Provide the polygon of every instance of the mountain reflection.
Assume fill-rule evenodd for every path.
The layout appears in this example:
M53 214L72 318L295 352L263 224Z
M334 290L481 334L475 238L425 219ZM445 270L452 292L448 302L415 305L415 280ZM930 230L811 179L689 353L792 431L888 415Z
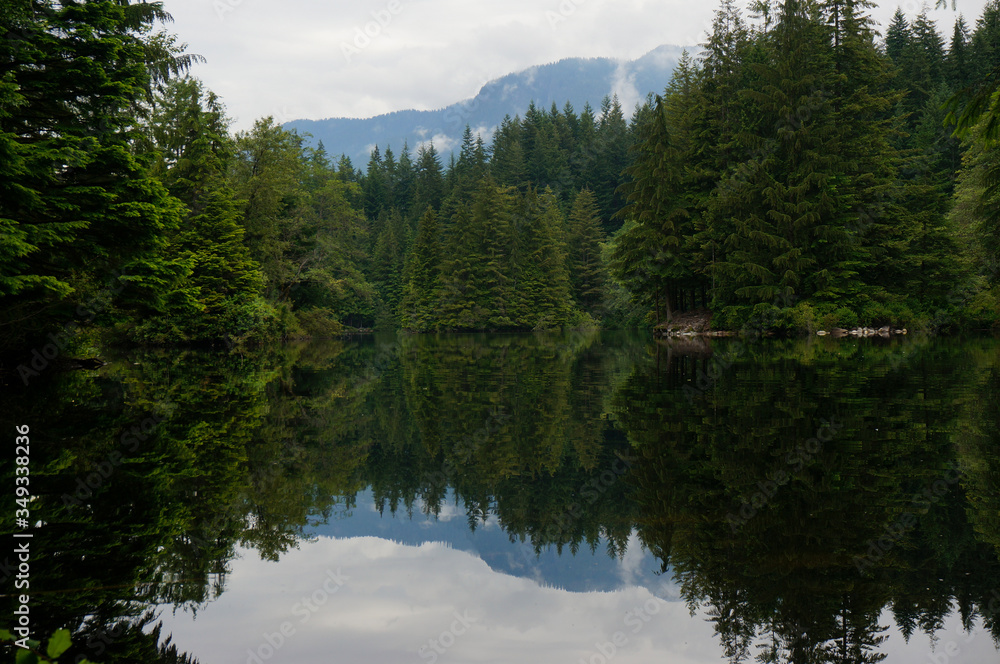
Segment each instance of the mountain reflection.
M371 498L382 513L435 515L458 502L472 532L493 518L513 544L570 555L583 548L620 558L636 537L677 581L690 608L705 610L730 662L879 662L887 608L904 635L939 632L947 616L958 614L964 626L1000 638L1000 482L998 344L991 341L808 341L652 343L640 336L578 332L559 335L390 336L283 346L249 354L132 352L97 372L55 373L29 390L5 387L4 427L14 417L33 426L33 514L44 523L34 529L33 608L37 635L69 626L74 644L64 661L83 655L95 661L187 661L156 631L151 606L165 604L196 609L225 591L228 566L240 548L254 548L264 560L278 560L319 524Z

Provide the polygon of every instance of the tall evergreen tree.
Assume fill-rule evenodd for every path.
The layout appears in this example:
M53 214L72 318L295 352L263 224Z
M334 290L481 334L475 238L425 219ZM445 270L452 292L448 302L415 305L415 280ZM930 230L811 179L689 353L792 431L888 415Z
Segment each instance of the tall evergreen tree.
M379 146L375 146L370 155L365 174L362 180L362 189L364 197L364 213L371 220L377 219L382 211L387 208L391 196L386 176L385 166Z
M625 179L624 172L629 163L628 127L617 95L603 98L600 118L596 129L593 177L594 181L591 186L601 214L603 227L606 233L614 232L619 225L613 219L617 213L624 205L624 198L619 190Z
M514 195L511 189L499 187L490 177L482 181L469 206L461 205L455 213L450 225L451 231L446 240L446 259L441 262L441 282L438 309L440 313L439 326L446 329L485 330L510 328L517 325L511 316L514 312L515 296L512 280L511 251L515 244L512 225Z
M429 206L436 210L440 208L444 193L444 181L442 168L438 154L432 142L418 147L415 182L414 187L413 210L424 210Z
M972 84L972 64L970 60L970 32L962 15L955 22L952 36L946 58L945 66L946 78L953 90L961 90Z
M273 313L262 299L263 274L244 242L244 229L240 223L240 209L225 175L234 151L220 103L213 94L205 92L199 81L190 78L175 80L165 85L157 98L150 124L154 148L157 154L156 171L160 178L186 207L186 219L180 230L170 238L170 255L189 257L191 272L171 289L164 315L146 318L132 331L133 335L145 341L167 342L190 341L195 342L250 337L261 339L278 333L273 324ZM322 164L324 157L320 149L311 156L315 164Z
M413 249L407 259L403 280L403 298L401 306L401 323L405 329L425 330L430 328L434 322L434 308L438 293L438 278L441 258L436 214L432 208L428 207L420 220L417 234Z
M522 190L527 187L528 179L524 150L521 141L520 118L512 118L508 115L503 120L498 128L494 133L490 149L491 157L489 167L490 175L501 185L512 186Z
M512 294L510 310L511 321L515 326L536 329L558 327L569 323L572 313L572 299L565 251L561 240L563 221L556 198L549 188L540 195L534 189L530 189L516 207L513 217L513 231L516 236L517 252L512 256L509 270Z
M566 235L568 239L568 262L573 298L580 307L596 319L600 317L607 277L601 254L601 244L604 240L597 207L593 194L588 190L582 190L575 195L566 226Z
M375 243L372 256L371 279L379 294L384 309L378 321L380 325L392 325L398 320L399 306L403 296L403 268L405 248L405 224L398 210L394 208L389 211L384 210L379 214L382 216L381 231Z
M166 289L185 273L190 265L165 253L167 238L179 226L180 208L148 171L139 117L155 85L191 65L192 57L182 55L174 43L151 35L155 23L170 19L159 3L134 3L106 0L83 3L52 3L39 0L5 3L0 21L5 37L0 43L0 155L0 347L18 347L52 325L80 322L113 312L151 314L160 309ZM77 305L95 299L100 302L80 308L93 314L77 314Z

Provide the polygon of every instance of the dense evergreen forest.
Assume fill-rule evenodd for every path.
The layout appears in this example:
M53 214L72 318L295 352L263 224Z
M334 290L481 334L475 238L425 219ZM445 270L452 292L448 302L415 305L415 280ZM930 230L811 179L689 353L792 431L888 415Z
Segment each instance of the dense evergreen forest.
M947 619L958 615L972 638L1000 638L995 589L1000 587L1000 430L994 425L1000 400L1000 358L996 341L850 344L812 338L776 341L766 347L735 340L714 341L715 356L678 344L648 341L645 335L577 330L531 335L380 335L273 345L232 354L159 348L111 349L104 371L51 372L27 389L5 390L0 427L23 421L45 422L46 434L37 437L33 511L45 522L33 531L38 555L31 586L36 635L67 627L75 647L60 662L84 655L101 664L192 660L157 656L159 617L137 608L152 604L199 608L230 589L229 563L239 556L277 560L312 534L315 526L375 508L400 520L456 510L473 531L495 520L530 565L545 548L569 552L605 549L615 559L642 546L673 572L684 600L711 622L729 662L879 662L886 629L894 622L903 633L956 638ZM964 469L964 479L918 510L919 518L884 555L869 559L872 546L955 464ZM722 357L733 358L710 390L691 398L690 386ZM836 435L814 448L807 443L827 421ZM788 474L762 504L755 501L779 470ZM14 463L2 469L13 485Z
M614 97L583 109L531 106L486 137L467 131L458 153L444 160L432 144L375 147L364 170L264 117L246 131L232 132L221 100L188 73L199 59L159 26L170 19L159 4L96 1L80 4L28 0L3 5L0 51L0 349L22 352L46 337L61 349L82 342L94 329L116 340L153 344L244 342L336 334L350 328L399 327L414 330L501 330L649 324L700 306L713 312L715 327L789 330L862 324L990 326L999 319L1000 158L990 106L1000 60L1000 2L993 0L973 26L959 16L949 40L940 35L925 11L910 21L899 11L881 38L865 14L870 2L846 0L757 2L746 17L731 0L723 1L703 52L684 58L663 92L627 113ZM948 114L961 115L962 138L955 138Z

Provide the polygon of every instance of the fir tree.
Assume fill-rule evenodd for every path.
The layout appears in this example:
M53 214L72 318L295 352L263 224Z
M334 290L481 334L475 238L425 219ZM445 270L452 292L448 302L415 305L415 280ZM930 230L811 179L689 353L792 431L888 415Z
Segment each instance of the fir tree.
M404 328L416 330L426 330L434 323L434 306L438 293L439 264L441 259L436 215L433 209L428 207L420 220L414 246L407 260L403 280L404 284L401 308L401 321Z
M554 194L548 189L540 195L532 188L524 196L513 219L517 253L512 257L510 270L511 292L510 319L515 326L536 329L558 327L569 322L572 312L572 304L566 256L561 239L563 220Z
M183 71L193 60L168 40L151 35L155 22L171 19L158 3L96 2L60 4L32 0L5 4L2 19L0 94L0 233L0 347L15 347L52 325L104 318L116 310L123 315L150 315L160 310L165 293L191 266L165 252L168 239L180 222L180 208L147 169L137 110L143 109L156 84ZM76 305L98 297L102 304L80 308L94 313L82 317Z
M432 142L419 147L417 155L416 173L414 185L413 210L424 210L429 206L436 210L440 208L444 192L444 182L442 169L438 154Z
M567 222L568 252L568 262L573 298L580 307L596 319L600 317L606 279L606 271L601 254L601 244L604 240L595 199L590 190L581 190L574 198Z

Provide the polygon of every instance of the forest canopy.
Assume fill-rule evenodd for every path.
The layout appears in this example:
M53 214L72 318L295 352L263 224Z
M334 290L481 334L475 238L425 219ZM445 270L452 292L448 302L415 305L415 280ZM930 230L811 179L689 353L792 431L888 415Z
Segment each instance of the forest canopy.
M421 331L518 330L575 326L645 326L692 308L710 311L716 328L794 330L859 325L988 327L1000 320L998 146L990 131L996 94L982 103L1000 60L1000 1L991 1L973 26L958 15L951 36L942 36L926 10L909 19L900 10L880 36L862 0L794 0L754 3L746 14L731 0L723 0L702 51L684 57L662 91L627 112L613 95L581 109L531 106L484 136L467 129L455 154L441 155L432 144L375 147L364 169L264 117L246 131L232 131L223 102L188 71L199 59L160 26L170 18L160 3L101 1L73 4L26 0L4 5L0 91L0 349L16 353L51 338L61 349L96 331L114 340L148 344L239 344L389 326Z

